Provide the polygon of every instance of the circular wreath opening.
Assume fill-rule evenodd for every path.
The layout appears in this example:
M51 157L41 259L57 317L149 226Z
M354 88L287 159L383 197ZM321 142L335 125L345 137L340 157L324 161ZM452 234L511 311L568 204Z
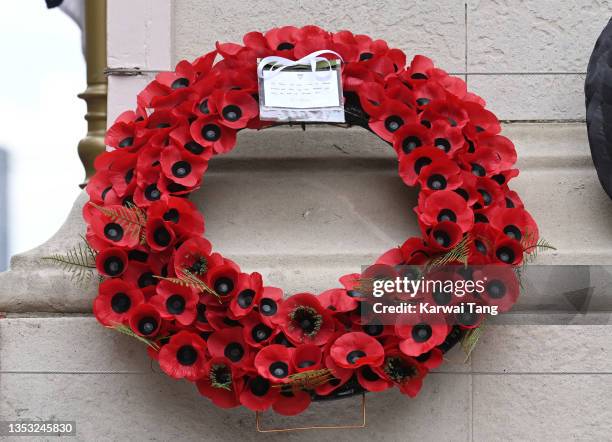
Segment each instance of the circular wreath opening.
M260 412L271 407L278 413L290 415L304 411L313 400L364 391L376 392L395 387L408 396L416 397L428 372L442 363L442 353L454 345L465 331L478 326L483 317L443 318L434 323L384 325L365 321L362 313L365 302L360 296L361 273L340 276L338 287L316 294L300 293L286 297L282 289L265 285L259 272L243 273L237 263L215 251L204 235L204 217L187 197L201 185L211 157L233 150L238 129L262 129L274 124L258 119L256 60L273 54L296 60L322 48L332 50L343 56L342 79L347 123L368 129L391 145L398 158L398 173L406 185L418 188L418 203L415 210L422 233L381 254L375 264L394 269L397 265L425 264L440 257L472 265L496 265L504 275L488 286L482 302L509 308L518 295L512 269L520 263L538 239L537 226L508 182L518 174L513 143L500 134L501 126L480 97L467 91L464 81L436 68L428 57L416 55L407 66L405 53L379 40L345 31L330 33L315 26L287 27L245 34L243 44L217 43L215 50L191 62L180 61L173 72L160 73L138 96L136 109L122 113L106 133L107 152L96 159L96 173L86 188L91 200L82 211L87 224L86 239L95 255L96 267L103 280L92 308L98 321L145 341L148 353L170 377L194 382L200 393L222 408L241 405ZM461 245L462 255L452 254ZM470 278L463 272L455 278Z

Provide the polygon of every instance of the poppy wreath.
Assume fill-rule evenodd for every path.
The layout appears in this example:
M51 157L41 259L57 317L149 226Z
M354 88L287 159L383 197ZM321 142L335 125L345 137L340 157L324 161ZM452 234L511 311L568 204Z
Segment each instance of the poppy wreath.
M87 226L86 237L102 280L92 308L99 322L146 341L148 353L169 377L191 381L203 395L220 407L244 406L257 412L271 408L280 414L293 415L304 411L313 400L364 391L378 392L395 386L411 398L417 395L428 372L442 363L442 356L467 330L477 327L482 317L444 319L435 323L384 325L366 320L359 290L362 273L341 276L339 286L318 294L300 293L286 298L282 289L265 285L259 273L243 273L237 263L215 251L204 235L204 217L187 197L200 186L210 158L233 150L239 129L262 129L277 124L259 119L257 61L272 54L295 60L321 49L333 50L343 57L342 78L347 126L362 126L392 146L397 156L399 175L405 184L419 189L416 213L422 234L382 254L374 264L389 266L422 264L453 251L463 243L466 264L498 264L481 301L508 310L519 294L513 270L527 255L538 236L537 226L508 182L518 174L514 144L500 133L500 123L481 98L467 91L465 82L435 67L430 59L417 54L407 66L405 54L383 41L345 31L330 33L316 26L286 27L245 34L243 44L217 43L215 50L192 61L180 61L173 72L161 72L138 96L136 109L122 113L106 133L107 151L95 160L96 173L86 187L91 201L82 210ZM433 302L446 302L431 294Z

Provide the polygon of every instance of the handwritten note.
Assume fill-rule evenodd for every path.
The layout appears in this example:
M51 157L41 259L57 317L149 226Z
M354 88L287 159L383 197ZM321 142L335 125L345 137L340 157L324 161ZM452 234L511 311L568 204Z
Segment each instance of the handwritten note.
M283 71L272 77L269 71L264 71L263 86L265 107L272 107L300 109L334 107L341 105L339 89L339 71L333 71L331 75L323 80L315 73L311 71L303 71L299 72L291 71Z

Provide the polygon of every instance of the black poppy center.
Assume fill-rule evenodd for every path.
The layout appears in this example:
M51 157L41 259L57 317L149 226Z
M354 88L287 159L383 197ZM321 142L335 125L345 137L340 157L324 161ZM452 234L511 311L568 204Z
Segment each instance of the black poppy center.
M266 395L270 388L270 382L261 376L258 376L252 380L249 385L251 392L256 396L260 397Z
M210 112L210 110L208 106L208 99L204 99L200 104L199 106L199 110L204 114L209 114Z
M186 305L185 299L180 294L174 294L168 298L166 302L166 307L167 311L171 314L176 315L182 314L185 309L185 303Z
M350 352L347 355L346 359L349 364L354 364L361 358L367 355L366 354L365 352L361 350L354 350Z
M437 243L441 246L443 247L447 247L450 245L451 241L450 235L446 232L442 230L437 230L439 231L434 232L434 238Z
M196 155L200 155L204 151L204 147L202 146L198 143L192 140L192 141L187 142L184 146L188 151Z
M385 123L385 128L390 132L394 132L398 130L404 123L403 119L398 116L393 115L386 118Z
M220 127L214 124L207 124L202 128L201 133L203 137L205 140L213 142L218 140L221 136L221 131Z
M272 333L272 329L264 324L261 323L253 327L251 334L255 342L259 343L260 342L264 341L270 337Z
M281 51L286 50L290 50L294 48L294 44L293 44L289 42L283 42L279 44L278 43L277 50Z
M122 226L116 223L107 223L104 228L104 234L106 238L110 240L115 242L119 241L123 238L124 232Z
M432 329L430 325L426 324L416 324L412 329L412 337L414 341L419 343L427 341L432 335Z
M323 319L321 315L313 308L306 306L298 306L290 315L293 325L302 330L305 335L312 336L316 334L320 329Z
M435 290L437 291L434 291L432 297L433 295L434 302L438 305L447 305L450 303L451 299L452 296L450 292L445 291L441 290L441 291Z
M370 366L363 366L361 370L361 374L363 378L370 382L374 382L380 379L380 377L372 370Z
M236 342L232 342L225 347L224 354L229 360L233 362L237 362L241 360L244 354L244 349L241 344Z
M156 319L152 317L143 317L138 323L138 328L139 332L143 335L149 335L153 333L157 328L158 323Z
M175 224L179 222L179 213L177 209L173 208L164 213L163 218L166 221L170 222L175 223Z
M447 182L444 176L443 176L439 174L435 174L431 176L430 176L427 181L427 185L430 189L435 190L442 190L446 188L447 186Z
M414 165L414 169L417 174L419 174L422 168L432 163L431 159L427 157L422 157L418 159L417 160Z
M163 247L168 246L170 243L171 239L171 235L170 233L165 227L161 226L162 227L159 227L155 230L153 235L155 243Z
M423 80L429 79L428 78L425 74L417 72L418 73L413 73L411 76L412 79L416 79Z
M442 150L447 153L449 152L451 148L451 144L450 143L447 139L443 138L436 138L434 142L435 147L436 147Z
M116 276L122 273L124 269L124 264L123 260L115 256L111 256L105 260L103 265L106 274L110 276Z
M502 281L496 280L490 282L487 286L487 293L488 291L490 297L495 299L499 299L503 297L506 293L506 287L505 285Z
M189 80L186 78L178 78L172 82L171 87L173 89L177 89L184 88L189 86Z
M421 97L423 98L418 98L416 101L419 106L423 106L427 105L430 101L430 99L429 98Z
M190 174L190 173L192 169L191 164L186 161L181 161L174 163L172 166L172 172L175 177L179 178L183 178Z
M275 314L278 308L277 303L273 300L269 298L266 298L261 301L259 308L261 314L265 316L270 316Z
M402 383L416 375L416 370L414 366L408 364L400 358L394 357L386 360L384 367L385 373L394 381L398 383Z
M206 305L204 304L198 304L197 307L197 321L200 322L207 323L208 321L206 317Z
M473 174L477 176L482 177L486 175L486 170L481 165L474 163L472 163L471 166L471 170Z
M215 281L214 288L217 293L222 296L228 295L233 289L234 287L234 283L232 279L225 277L221 277Z
M506 235L511 238L516 240L520 240L522 237L521 231L514 225L508 225L503 230Z
M485 254L487 253L487 249L485 245L482 241L478 240L475 240L474 243L476 248L481 254Z
M151 272L146 272L142 274L141 274L139 278L138 279L138 284L139 288L144 288L148 286L155 285L156 285L157 281L158 281Z
M478 189L478 191L481 195L483 199L484 205L487 206L491 204L492 200L492 196L486 190L482 189Z
M515 254L513 250L511 248L507 247L501 247L497 250L496 254L497 258L501 261L505 263L512 263L515 259Z
M194 364L197 360L198 356L197 350L193 346L189 345L184 345L179 348L176 354L176 358L181 365L189 366Z
M150 201L160 200L161 194L156 184L150 184L145 190L144 194L146 199Z
M124 313L130 309L131 305L131 300L127 294L123 293L116 293L111 300L111 307L114 312L119 314Z
M224 107L222 111L223 117L227 120L231 122L237 121L241 118L242 114L242 111L238 106L234 105L229 105L225 107Z
M367 324L362 327L365 333L371 336L378 336L383 333L384 327L382 324L372 323L371 324Z
M131 146L133 144L134 138L129 136L123 139L119 142L118 147L123 148Z
M444 209L439 212L437 219L439 222L448 221L456 222L457 220L456 214L451 210L449 209Z
M287 376L289 372L288 366L285 362L279 361L272 363L269 367L269 371L272 375L273 376L277 378L283 378Z
M402 145L403 152L407 154L411 152L422 145L421 139L417 137L413 135L414 136L409 136L404 139Z
M365 61L373 58L374 55L372 53L368 52L362 52L359 57L360 61Z
M245 289L238 294L237 298L237 302L240 307L244 309L250 307L252 303L256 293L253 290L249 289Z
M126 184L130 184L134 176L134 169L132 168L126 172L124 179L125 179Z

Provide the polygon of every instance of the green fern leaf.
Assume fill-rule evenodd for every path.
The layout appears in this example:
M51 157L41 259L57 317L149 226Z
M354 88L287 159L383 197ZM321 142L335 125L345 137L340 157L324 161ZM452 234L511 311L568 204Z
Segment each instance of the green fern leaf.
M485 326L484 319L480 326L469 330L465 334L461 340L461 346L463 350L466 355L465 362L469 360L471 354L483 333Z
M69 250L64 254L55 254L40 258L46 261L50 261L71 275L71 280L83 285L88 283L95 278L96 273L95 258L95 251L89 245L86 240Z

